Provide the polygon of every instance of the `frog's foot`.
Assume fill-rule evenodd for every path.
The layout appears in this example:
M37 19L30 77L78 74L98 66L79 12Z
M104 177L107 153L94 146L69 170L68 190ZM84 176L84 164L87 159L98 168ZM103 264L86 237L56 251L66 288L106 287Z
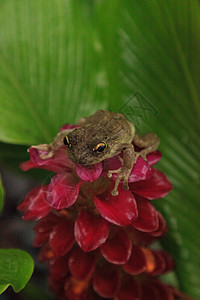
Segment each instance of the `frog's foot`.
M107 174L107 177L112 178L112 174L115 173L120 173L120 172L122 168L118 168L120 169L113 170L109 170Z
M146 162L148 161L146 156L148 153L149 152L145 151L147 149L143 149L145 150L142 150L136 154L136 161L139 156L143 158Z
M55 152L53 148L52 148L50 144L41 144L39 145L31 146L31 148L34 148L38 150L46 152L46 154L44 153L40 153L39 156L41 159L45 159L52 158L54 156ZM29 148L28 151L29 153Z
M128 182L129 176L131 172L131 169L130 169L126 167L122 167L116 170L110 170L107 175L108 175L109 179L110 178L112 177L112 173L118 173L117 179L116 179L114 188L111 192L111 193L113 196L117 196L118 194L118 187L121 180L123 180L123 187L126 191L127 190L129 189Z

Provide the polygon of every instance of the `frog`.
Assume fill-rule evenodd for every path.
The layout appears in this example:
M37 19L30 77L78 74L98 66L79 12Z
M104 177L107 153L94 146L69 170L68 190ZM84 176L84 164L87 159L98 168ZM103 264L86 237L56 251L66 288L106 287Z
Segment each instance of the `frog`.
M46 151L48 154L41 154L39 158L44 159L52 157L57 149L64 144L66 146L67 156L73 163L88 166L100 163L107 159L117 156L121 163L121 167L115 170L109 170L107 175L110 179L115 172L117 176L113 190L111 192L112 196L118 196L118 187L121 181L123 189L128 190L129 188L128 181L133 167L136 162L138 157L142 157L146 162L148 154L158 149L160 143L160 139L156 134L152 132L139 136L136 131L134 124L126 118L126 116L121 113L104 110L98 110L93 115L79 120L78 127L71 129L67 129L60 131L54 139L52 143L33 146L37 149ZM141 149L140 151L135 151L135 146Z

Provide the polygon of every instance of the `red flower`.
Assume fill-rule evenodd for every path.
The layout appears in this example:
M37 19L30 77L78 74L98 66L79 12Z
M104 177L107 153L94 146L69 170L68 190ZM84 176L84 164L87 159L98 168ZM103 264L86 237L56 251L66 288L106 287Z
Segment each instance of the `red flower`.
M111 192L115 182L115 175L111 180L107 176L107 171L120 168L120 161L115 157L106 160L101 163L87 167L75 164L68 159L64 146L61 146L51 158L41 159L39 155L44 154L44 150L38 150L33 147L29 149L30 155L30 161L20 164L23 170L34 168L43 168L57 173L47 186L41 186L32 190L18 208L24 211L24 219L34 219L39 220L35 227L35 234L34 247L42 247L39 260L49 262L49 283L52 290L62 299L76 300L81 299L98 299L111 298L116 300L131 299L175 299L175 294L172 288L160 283L156 277L173 269L174 263L168 254L160 250L149 250L149 246L152 242L166 233L167 227L164 218L154 207L150 200L164 197L172 188L171 184L163 173L151 167L161 158L161 153L156 151L147 155L148 163L139 157L131 173L129 180L130 190L124 190L120 183L118 196L112 196Z

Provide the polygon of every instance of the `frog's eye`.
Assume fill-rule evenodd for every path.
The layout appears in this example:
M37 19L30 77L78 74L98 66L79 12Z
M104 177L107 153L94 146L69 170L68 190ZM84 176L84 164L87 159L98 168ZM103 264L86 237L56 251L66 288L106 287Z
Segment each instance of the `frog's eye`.
M67 146L69 147L67 148L71 148L72 145L71 145L67 136L65 136L63 140L64 144Z
M106 144L104 142L100 142L100 143L96 145L93 149L93 151L98 152L103 152L106 147Z

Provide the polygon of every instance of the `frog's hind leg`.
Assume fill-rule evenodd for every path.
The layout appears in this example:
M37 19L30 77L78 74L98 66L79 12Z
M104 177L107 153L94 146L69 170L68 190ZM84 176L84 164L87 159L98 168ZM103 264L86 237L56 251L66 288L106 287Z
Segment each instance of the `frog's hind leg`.
M156 150L157 150L158 147L160 143L160 139L159 138L155 133L151 133L145 134L141 136L138 136L136 132L134 139L133 138L133 143L137 146L144 149L139 152L137 156L141 156L144 160L148 160L146 159L146 155Z

